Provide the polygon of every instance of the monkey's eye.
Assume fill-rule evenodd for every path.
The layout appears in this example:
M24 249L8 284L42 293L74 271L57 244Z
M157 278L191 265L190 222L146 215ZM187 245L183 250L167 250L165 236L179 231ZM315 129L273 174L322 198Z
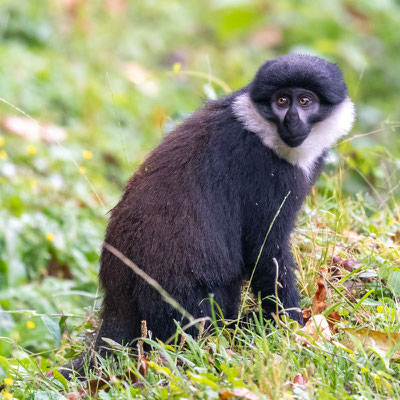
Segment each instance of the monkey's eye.
M283 106L287 104L288 102L288 98L284 97L280 97L279 99L278 97L277 103L279 106Z
M299 100L299 104L302 106L307 106L311 104L311 99L308 97L301 97Z

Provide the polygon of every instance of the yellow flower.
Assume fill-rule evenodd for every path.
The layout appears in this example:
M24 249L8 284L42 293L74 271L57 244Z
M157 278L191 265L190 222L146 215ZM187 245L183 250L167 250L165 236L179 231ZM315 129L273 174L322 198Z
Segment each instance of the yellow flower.
M84 150L82 153L84 159L91 159L93 157L93 153L89 150Z
M35 328L35 324L34 322L29 320L26 324L28 329L32 329Z
M5 391L4 393L3 391L3 397L8 400L14 399L13 398L12 394Z
M12 378L6 378L4 379L4 383L6 386L10 386L12 384L13 380Z
M7 152L4 150L0 150L0 160L7 160Z
M177 62L175 63L174 63L172 68L174 73L175 71L176 73L180 71L181 69L181 63Z
M28 145L27 148L28 153L32 155L36 154L37 150L33 145Z
M86 168L82 166L79 167L79 171L81 174L85 174L86 170Z
M53 242L55 238L54 234L50 232L46 233L46 239L51 242Z
M0 146L1 148L4 144L4 138L2 137L0 137Z
M29 182L30 187L31 189L35 189L37 186L37 181L33 179L32 178Z

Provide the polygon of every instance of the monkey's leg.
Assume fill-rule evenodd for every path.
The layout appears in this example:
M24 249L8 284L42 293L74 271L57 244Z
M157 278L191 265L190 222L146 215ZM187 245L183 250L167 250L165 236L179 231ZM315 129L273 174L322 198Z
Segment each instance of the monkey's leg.
M138 310L143 320L146 320L147 327L151 334L152 339L158 339L162 341L166 341L176 333L177 327L176 323L183 327L189 324L189 319L183 316L182 313L169 304L151 287L142 288L138 298ZM196 319L209 316L207 303L203 300L209 297L208 292L204 286L193 286L186 288L177 288L167 287L167 291L172 298L188 313ZM184 330L186 333L190 334L195 338L198 333L198 329L193 325Z
M295 264L289 252L276 259L276 264L273 259L267 264L263 259L257 266L251 283L253 291L257 297L260 292L264 315L269 318L278 312L280 317L284 313L288 315L291 319L295 320L303 326L303 317L299 305L300 297L297 288L295 273L294 272ZM279 300L275 299L277 294Z
M236 320L238 316L242 278L240 277L228 285L217 287L210 289L210 294L213 293L213 300L215 304L214 309L214 313L217 318L222 318L230 320ZM209 312L211 316L211 307ZM220 310L222 311L222 315L220 315Z
M77 359L61 368L60 373L69 380L73 370L79 376L84 376L86 366L90 371L96 365L95 360L97 353L104 357L113 355L109 344L102 339L107 338L119 343L126 345L130 345L133 339L140 337L140 318L134 313L134 309L128 302L124 307L125 313L121 313L115 304L111 304L110 300L106 298L103 304L102 316L103 321L96 338L95 342L90 344L85 351L82 352Z
M211 309L214 302L214 314L218 322L222 317L228 319L236 319L237 317L240 298L241 277L233 282L224 286L208 288L204 286L192 287L183 293L170 292L176 301L189 313L196 319L201 318L206 318L204 326L205 330L210 324L213 313ZM157 338L163 341L168 339L175 334L177 329L175 321L179 322L182 328L189 324L188 318L183 318L181 313L174 309L161 298L153 289L149 288L149 293L139 296L139 307L141 315L146 319L148 329L152 332L152 338ZM199 324L185 328L185 332L196 338L199 332L198 328ZM144 300L151 297L151 301ZM144 301L140 300L141 296ZM222 315L219 314L221 309ZM213 297L212 301L209 300Z
M101 338L107 338L124 345L131 345L132 341L140 336L141 317L136 305L133 301L127 302L124 304L114 304L111 299L105 297L101 315L103 321L98 333L94 349L103 355L108 353L104 348L110 346Z

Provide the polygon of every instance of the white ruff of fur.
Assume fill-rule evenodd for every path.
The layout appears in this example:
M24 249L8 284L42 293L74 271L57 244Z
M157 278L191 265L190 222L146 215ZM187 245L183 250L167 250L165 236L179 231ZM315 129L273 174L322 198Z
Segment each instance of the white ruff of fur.
M355 117L355 108L353 103L349 97L339 104L329 116L322 121L315 124L306 140L300 146L292 148L285 144L279 136L275 124L264 119L259 112L247 93L244 93L237 97L233 104L233 111L237 118L242 122L246 129L257 134L265 145L274 151L280 158L284 159L290 163L303 169L308 177L312 172L314 164L324 151L331 147L339 138L348 134L352 127Z

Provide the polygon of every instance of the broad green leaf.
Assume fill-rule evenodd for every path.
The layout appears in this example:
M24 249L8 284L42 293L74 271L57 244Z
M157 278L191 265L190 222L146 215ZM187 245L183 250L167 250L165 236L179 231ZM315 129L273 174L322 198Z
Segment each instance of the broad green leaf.
M54 320L46 315L42 315L41 318L42 321L51 335L55 341L59 346L61 343L61 333L59 323Z
M59 372L57 370L53 370L53 375L56 380L60 382L66 391L67 392L69 391L68 382L64 376Z
M396 297L399 297L400 295L400 272L398 271L393 271L389 276L388 280L387 285L391 290Z

